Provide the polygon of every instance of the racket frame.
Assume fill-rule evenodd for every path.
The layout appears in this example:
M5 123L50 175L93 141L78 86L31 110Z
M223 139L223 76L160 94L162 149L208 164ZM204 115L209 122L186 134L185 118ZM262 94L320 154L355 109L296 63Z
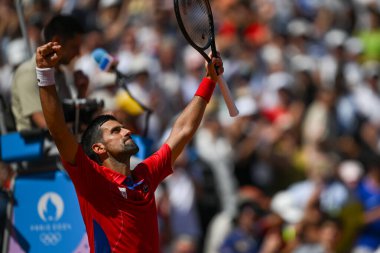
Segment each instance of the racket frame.
M202 0L205 5L207 9L207 13L209 26L209 30L210 38L208 43L203 47L198 46L191 38L186 29L184 24L183 23L180 12L179 7L178 0L174 0L174 5L175 13L177 20L179 26L185 38L191 46L195 49L205 58L208 63L211 62L211 59L205 51L210 47L211 47L212 56L216 56L217 54L215 43L215 38L214 25L212 12L211 7L208 0Z
M186 29L181 17L178 1L180 0L174 0L174 8L177 21L178 25L183 35L190 45L202 55L206 60L209 64L211 61L211 59L205 51L211 47L211 52L212 56L217 56L217 52L215 42L214 21L212 11L210 4L208 0L202 0L205 5L207 9L208 22L209 26L209 36L210 34L209 42L203 47L198 46L191 38ZM239 112L234 102L230 91L226 83L220 74L218 77L218 83L229 112L230 116L233 117L238 116Z

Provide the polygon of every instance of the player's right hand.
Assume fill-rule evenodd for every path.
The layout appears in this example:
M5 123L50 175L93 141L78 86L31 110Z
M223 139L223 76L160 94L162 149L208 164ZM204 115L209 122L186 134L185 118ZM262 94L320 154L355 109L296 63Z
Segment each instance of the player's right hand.
M217 81L218 79L218 75L219 75L223 74L224 70L223 63L222 59L219 57L212 57L211 60L211 62L207 64L207 76L211 78L212 80Z
M56 66L62 56L61 47L58 42L50 42L48 43L43 45L37 48L36 53L36 66L39 68L52 68Z

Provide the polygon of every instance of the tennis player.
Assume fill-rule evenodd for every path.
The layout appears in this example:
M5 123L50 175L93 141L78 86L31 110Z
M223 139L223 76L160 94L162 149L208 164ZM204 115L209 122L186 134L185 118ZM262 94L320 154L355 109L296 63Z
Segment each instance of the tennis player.
M127 129L111 115L103 115L94 119L83 134L81 144L78 143L73 135L65 125L62 108L55 88L54 67L62 56L62 46L56 42L51 42L37 48L36 55L36 70L42 108L47 125L59 151L63 164L71 178L75 187L81 211L88 235L89 244L91 253L159 253L159 248L157 214L154 193L159 183L172 172L172 167L176 159L193 136L201 121L207 104L211 97L216 84L217 76L214 66L218 67L219 74L223 73L223 64L220 58L212 58L212 64L206 64L207 75L201 82L193 98L175 122L167 140L155 153L137 165L135 169L131 171L130 158L140 150L131 138L131 131Z

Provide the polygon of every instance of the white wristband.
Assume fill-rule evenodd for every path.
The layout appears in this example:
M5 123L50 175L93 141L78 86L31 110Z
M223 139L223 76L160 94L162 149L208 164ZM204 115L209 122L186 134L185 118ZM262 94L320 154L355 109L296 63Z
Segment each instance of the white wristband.
M43 87L48 86L55 85L55 79L54 72L54 68L40 68L36 67L36 72L37 76L38 86Z

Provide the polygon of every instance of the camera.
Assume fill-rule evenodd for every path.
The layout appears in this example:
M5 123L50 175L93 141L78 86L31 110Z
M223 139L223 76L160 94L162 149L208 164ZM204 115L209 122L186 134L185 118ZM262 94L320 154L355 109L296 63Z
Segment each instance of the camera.
M89 124L93 118L94 115L101 110L104 106L104 101L96 99L89 99L82 98L78 99L64 99L62 103L63 103L63 108L66 122L72 122L80 124L80 125L85 124Z

